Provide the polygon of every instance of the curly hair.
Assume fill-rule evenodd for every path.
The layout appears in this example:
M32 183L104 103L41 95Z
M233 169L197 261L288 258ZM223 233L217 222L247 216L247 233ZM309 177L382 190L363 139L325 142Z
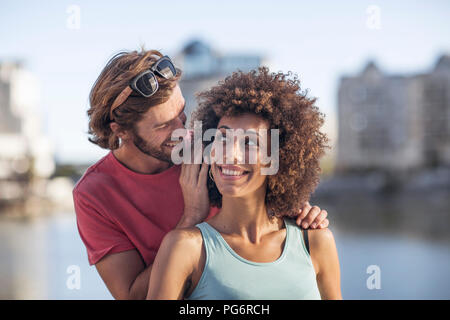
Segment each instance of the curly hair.
M246 73L238 70L210 89L197 94L199 102L198 108L194 111L191 122L202 121L203 134L207 129L216 128L222 116L236 116L247 113L258 115L269 122L269 129L279 129L279 169L276 175L268 175L268 180L265 200L269 216L295 216L304 203L309 200L311 195L319 183L321 170L319 163L320 158L325 154L325 148L331 148L326 143L330 141L327 136L318 129L323 125L325 115L321 113L315 105L316 98L307 98L307 91L300 90L300 81L297 76L290 73L270 73L266 66ZM222 204L222 197L213 181L208 176L208 189L210 201L212 205L220 208Z
M90 107L87 112L89 119L89 141L103 148L112 150L119 147L119 138L111 129L110 108L113 102L116 98L129 84L131 79L141 72L150 68L163 54L156 50L145 50L143 47L140 52L136 51L128 51L120 52L112 57L108 62L95 82L91 90L89 98L90 103ZM131 130L138 121L142 119L143 114L151 107L166 102L169 98L177 82L181 76L181 70L177 68L177 77L167 80L162 78L158 78L159 88L157 93L148 98L141 97L137 94L133 93L129 96L123 104L113 111L114 115L114 121L124 130Z

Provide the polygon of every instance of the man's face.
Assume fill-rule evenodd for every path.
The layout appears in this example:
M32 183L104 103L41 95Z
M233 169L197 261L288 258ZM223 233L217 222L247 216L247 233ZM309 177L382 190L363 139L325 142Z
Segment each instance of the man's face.
M162 104L152 107L144 114L142 119L137 123L131 133L134 145L142 152L150 156L165 162L171 162L171 153L173 148L177 142L171 141L171 135L174 130L184 128L186 120L185 107L185 100L178 85L178 83L174 88L169 100Z

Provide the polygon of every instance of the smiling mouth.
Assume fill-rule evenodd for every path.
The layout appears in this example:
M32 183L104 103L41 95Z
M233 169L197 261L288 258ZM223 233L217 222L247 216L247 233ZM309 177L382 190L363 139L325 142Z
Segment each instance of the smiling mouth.
M229 177L241 177L249 174L251 172L235 166L230 167L226 167L218 165L217 166L222 176Z
M181 142L178 141L173 141L165 143L164 142L163 146L172 148L174 147L179 143Z

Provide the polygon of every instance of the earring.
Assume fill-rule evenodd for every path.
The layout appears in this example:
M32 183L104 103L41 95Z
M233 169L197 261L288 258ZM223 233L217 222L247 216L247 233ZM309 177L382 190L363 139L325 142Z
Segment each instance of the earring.
M211 172L211 169L209 169L209 175L210 179L214 182L214 179Z

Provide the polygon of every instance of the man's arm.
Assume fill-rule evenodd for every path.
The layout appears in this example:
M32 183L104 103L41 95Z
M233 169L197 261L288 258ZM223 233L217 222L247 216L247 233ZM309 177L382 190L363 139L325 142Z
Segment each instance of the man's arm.
M115 299L129 299L138 300L145 299L147 294L151 271L153 264L146 267L144 262L136 249L116 253L107 255L98 262L95 266L102 279L110 292ZM186 212L180 220L176 228L182 228L191 227L200 222L195 220L190 213Z
M101 259L95 266L102 279L110 292L115 299L145 299L147 289L148 281L152 267L152 264L145 269L145 265L136 249L110 254Z

